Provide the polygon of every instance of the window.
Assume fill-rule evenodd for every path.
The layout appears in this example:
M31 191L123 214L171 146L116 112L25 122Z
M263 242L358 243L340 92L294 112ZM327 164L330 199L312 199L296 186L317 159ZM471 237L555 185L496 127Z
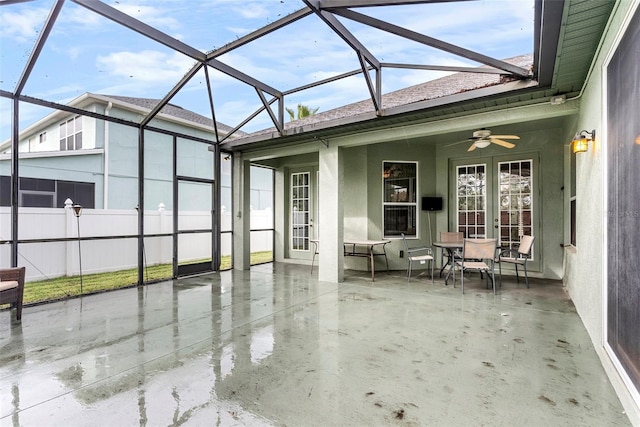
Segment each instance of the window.
M95 183L43 179L37 178L20 177L19 181L18 198L18 204L22 207L30 207L63 208L67 198L70 198L75 203L81 204L83 207L92 209L95 208ZM11 206L11 180L10 176L0 176L0 206Z
M60 125L60 151L75 150L82 149L82 117L77 116L61 124Z
M461 166L457 168L457 191L456 195L458 212L457 215L457 228L458 232L463 232L466 238L486 238L486 232L486 168L485 164Z
M383 228L385 237L389 237L398 236L402 233L409 237L417 237L417 196L418 192L417 185L417 162L390 162L385 161L382 168L383 184Z

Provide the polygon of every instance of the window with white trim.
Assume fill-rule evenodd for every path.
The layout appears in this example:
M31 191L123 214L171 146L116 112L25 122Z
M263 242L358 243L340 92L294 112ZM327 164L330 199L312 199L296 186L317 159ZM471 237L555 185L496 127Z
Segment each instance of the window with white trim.
M82 116L77 116L60 124L59 130L60 138L60 151L74 150L78 150L82 149Z
M418 162L384 161L382 166L383 188L383 229L384 237L398 237L403 233L408 237L416 237L418 233L417 226Z

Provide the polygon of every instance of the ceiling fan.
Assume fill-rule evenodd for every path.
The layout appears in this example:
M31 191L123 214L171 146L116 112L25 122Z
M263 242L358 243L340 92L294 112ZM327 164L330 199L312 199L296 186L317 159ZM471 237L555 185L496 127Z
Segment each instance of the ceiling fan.
M510 149L515 147L515 144L504 140L507 139L512 139L516 140L521 138L516 135L492 135L490 130L486 129L481 129L473 132L473 136L470 138L450 145L465 142L472 142L471 146L466 150L469 152L473 151L477 148L486 148L492 143Z

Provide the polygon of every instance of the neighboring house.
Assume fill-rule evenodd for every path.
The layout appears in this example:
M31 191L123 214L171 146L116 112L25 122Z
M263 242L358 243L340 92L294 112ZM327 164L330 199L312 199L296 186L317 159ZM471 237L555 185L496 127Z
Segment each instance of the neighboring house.
M108 121L57 110L20 132L20 160L19 205L25 207L64 207L64 201L69 198L87 208L131 209L137 205L138 141L137 129ZM155 147L145 159L145 178L148 182L145 207L154 209L161 203L171 210L173 174L171 138L157 132L145 131L145 143L150 147ZM133 121L152 110L159 100L86 93L70 102L68 106ZM151 124L161 129L169 129L183 135L206 140L214 142L212 119L168 103ZM190 164L197 162L200 175L209 171L208 177L213 178L213 165L212 154L205 143L183 141L179 149L180 167L187 171L193 169ZM0 206L10 206L10 162L11 140L0 143ZM230 169L228 164L222 163L226 169L223 196L228 200L226 204L230 207ZM231 131L229 126L217 122L218 130L223 137ZM184 208L199 208L190 200L185 200Z

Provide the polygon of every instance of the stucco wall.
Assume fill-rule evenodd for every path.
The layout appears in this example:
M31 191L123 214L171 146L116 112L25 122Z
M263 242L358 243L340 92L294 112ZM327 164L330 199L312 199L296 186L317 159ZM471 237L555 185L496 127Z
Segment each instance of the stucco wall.
M429 144L427 138L408 141L400 139L396 142L381 143L368 146L366 160L368 165L367 184L368 202L367 206L368 220L368 239L379 239L383 238L382 198L383 194L382 185L382 161L418 161L418 203L417 228L418 238L410 240L410 246L421 246L430 245L429 236L427 212L421 210L420 201L422 196L434 196L436 176L435 165L435 148ZM390 268L400 270L407 268L407 260L399 258L399 251L405 249L400 238L390 238L391 242L387 247ZM435 215L431 215L433 221ZM422 265L415 268L420 269Z
M369 224L367 218L368 192L362 190L367 187L367 173L369 168L374 166L369 164L366 160L367 156L367 151L366 147L355 147L343 150L344 172L344 180L349 184L344 186L344 223L345 237L352 238L366 238L368 235Z
M604 186L606 171L604 156L606 140L606 129L604 129L604 117L606 105L603 95L604 86L603 69L607 57L615 47L614 43L623 24L633 8L638 6L638 2L619 2L610 22L610 28L603 41L602 47L595 61L581 99L581 107L576 130L585 129L596 129L597 135L595 142L591 143L589 151L579 156L576 160L577 243L575 250L567 251L567 273L565 281L569 293L601 359L632 423L640 426L640 409L629 391L620 378L604 348L603 315L604 300L606 247L603 235L606 213Z

